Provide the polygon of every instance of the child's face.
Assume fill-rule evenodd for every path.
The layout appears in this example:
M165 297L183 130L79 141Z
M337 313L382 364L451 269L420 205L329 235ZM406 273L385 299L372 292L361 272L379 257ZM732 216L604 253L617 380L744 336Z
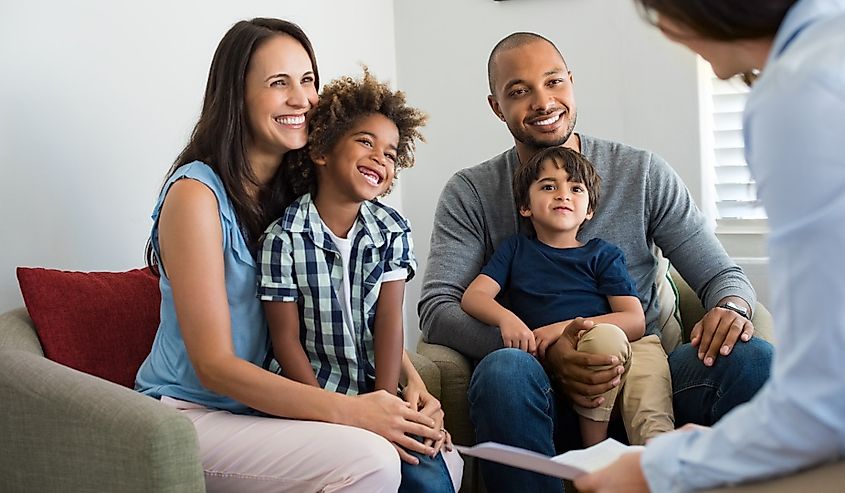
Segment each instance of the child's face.
M313 160L318 167L320 193L328 193L340 200L347 199L356 202L371 200L381 195L390 188L394 175L399 139L398 129L394 122L381 114L377 113L360 118L338 141L326 156L314 156Z
M529 192L529 207L520 209L520 215L530 218L535 230L553 233L572 232L574 237L583 222L588 219L592 218L593 213L589 209L589 194L587 188L582 183L569 181L569 174L563 169L559 169L551 162L544 162L541 169L537 180L532 183Z

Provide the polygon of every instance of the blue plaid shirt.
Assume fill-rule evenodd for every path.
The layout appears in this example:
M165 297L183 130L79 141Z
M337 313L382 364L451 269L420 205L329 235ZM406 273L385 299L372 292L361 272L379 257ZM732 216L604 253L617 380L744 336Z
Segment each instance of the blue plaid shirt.
M372 201L362 203L354 232L349 271L345 273L338 249L325 229L309 193L290 204L281 218L268 227L261 242L259 257L258 297L263 301L298 302L300 317L300 339L321 386L325 389L351 395L372 391L375 375L373 332L376 308L383 274L398 269L407 269L409 281L417 268L408 221L389 206ZM349 276L351 292L352 328L344 324L342 306L339 296L345 275Z

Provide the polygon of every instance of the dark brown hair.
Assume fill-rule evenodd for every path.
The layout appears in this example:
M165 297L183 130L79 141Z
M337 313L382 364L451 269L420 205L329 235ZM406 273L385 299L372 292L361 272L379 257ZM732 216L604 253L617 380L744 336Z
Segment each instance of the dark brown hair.
M635 0L644 18L653 25L656 20L655 13L670 18L687 26L700 35L714 40L729 41L744 39L754 39L774 37L788 10L795 4L798 0L744 0L740 1L728 0Z
M415 141L425 141L418 128L425 124L427 116L418 109L407 105L405 95L402 91L393 91L387 84L379 82L364 66L362 78L341 77L327 84L321 93L318 103L310 114L308 146L295 152L295 157L286 163L289 182L294 195L317 192L315 167L310 156L327 155L347 132L363 117L374 114L382 114L397 126L399 137L395 167L395 178L404 169L414 165Z
M244 100L246 73L254 52L266 41L275 36L290 36L300 43L310 58L315 80L315 86L319 87L319 77L316 58L310 41L300 26L287 21L268 18L257 18L238 22L230 28L221 40L214 54L209 72L201 114L188 143L176 159L168 173L165 182L183 165L200 160L217 172L233 205L248 244L254 250L263 231L275 218L279 217L292 198L284 174L284 166L280 166L275 176L266 185L261 186L248 163L246 149L249 138L248 118ZM158 271L151 243L148 239L146 251L147 263L154 272ZM257 197L248 192L259 186Z
M596 210L600 196L600 185L601 179L592 163L584 156L576 151L562 146L544 148L532 157L527 163L519 165L513 176L513 193L516 206L518 210L530 208L530 201L529 192L531 185L539 179L540 171L545 163L550 163L558 169L563 169L569 175L569 181L582 183L588 192L589 202L588 211L592 212Z

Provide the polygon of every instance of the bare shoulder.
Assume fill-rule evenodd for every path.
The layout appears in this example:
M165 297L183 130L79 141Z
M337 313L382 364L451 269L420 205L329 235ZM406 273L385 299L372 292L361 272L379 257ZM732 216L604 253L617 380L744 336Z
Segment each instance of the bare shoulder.
M174 250L173 246L177 247L179 251L196 251L202 248L209 248L213 245L219 247L222 236L222 226L216 197L213 191L201 182L191 179L181 179L171 185L164 202L159 220L159 229L163 252L165 256Z
M163 214L170 212L181 211L188 214L194 214L196 213L205 214L212 210L216 214L218 207L217 200L214 192L203 183L197 180L191 179L180 179L171 185L167 193L163 206Z

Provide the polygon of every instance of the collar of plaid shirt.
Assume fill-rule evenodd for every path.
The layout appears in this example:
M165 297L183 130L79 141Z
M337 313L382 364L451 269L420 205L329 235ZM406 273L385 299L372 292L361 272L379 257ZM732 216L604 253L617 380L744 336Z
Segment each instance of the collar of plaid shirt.
M291 214L287 214L281 224L282 229L294 233L305 233L309 234L314 244L322 249L339 253L330 237L325 231L321 219L310 194L306 194L299 198L299 207ZM407 225L398 222L387 214L379 213L375 204L369 201L364 201L361 206L358 216L358 222L362 225L361 229L376 248L380 248L387 240L389 233L401 233L408 230Z

